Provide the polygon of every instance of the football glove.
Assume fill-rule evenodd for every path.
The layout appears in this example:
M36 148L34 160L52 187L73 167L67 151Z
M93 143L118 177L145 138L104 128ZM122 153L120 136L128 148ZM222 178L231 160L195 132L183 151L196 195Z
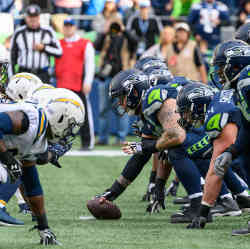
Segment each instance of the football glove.
M142 200L143 201L148 201L148 203L151 199L154 191L155 185L155 183L149 183L147 189L147 191L145 195L143 195Z
M187 229L203 229L205 226L207 221L206 217L200 216L193 218L192 222L187 226Z
M48 245L63 245L56 239L56 235L48 228L43 230L38 230L38 232L40 236L40 244L47 246Z
M178 189L179 185L179 182L177 182L174 180L173 180L170 185L167 189L166 192L166 196L172 195L170 196L176 196L177 194Z
M72 145L72 143L67 144L63 145L56 143L58 144L49 144L48 149L48 151L52 153L52 160L51 158L50 163L59 168L61 168L61 166L58 161L58 159L71 149Z
M0 152L0 160L4 165L7 171L9 176L10 176L10 181L11 183L15 183L18 179L19 178L21 177L22 173L22 163L14 157L13 156L11 152L7 151L5 152Z
M162 187L162 184L158 184L158 181L160 180L156 180L156 185L154 189L154 193L153 194L152 199L149 204L146 210L146 212L149 212L151 214L157 212L159 212L161 208L164 210L165 210L165 189L164 184Z
M115 194L109 189L107 189L104 193L96 195L95 198L103 198L109 201L113 201L115 198Z
M232 153L227 151L226 151L217 157L214 163L214 168L215 174L221 178L223 178L228 168L232 161L233 157Z
M141 137L142 133L142 129L144 124L143 123L140 119L139 121L134 121L132 124L133 132L136 136Z
M163 161L168 160L168 150L163 150L165 151L161 151L159 154L158 159Z
M159 151L156 148L156 140L146 139L142 139L142 141L140 142L127 142L127 144L122 148L125 153L129 154L133 154L148 153L154 153Z

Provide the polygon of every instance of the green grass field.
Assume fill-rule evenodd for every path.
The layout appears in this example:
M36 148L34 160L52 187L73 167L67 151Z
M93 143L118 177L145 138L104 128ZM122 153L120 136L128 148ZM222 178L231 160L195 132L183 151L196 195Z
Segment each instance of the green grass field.
M58 239L64 245L60 248L75 249L175 249L194 249L198 248L205 249L250 249L250 237L231 237L231 230L234 228L239 228L246 225L247 215L234 218L229 217L217 218L214 223L207 225L207 229L200 231L187 230L183 224L179 225L169 224L169 216L179 208L172 204L172 198L167 198L167 210L163 212L151 216L145 213L146 203L140 201L141 197L145 190L151 165L147 165L142 173L138 178L116 202L122 210L122 219L114 221L88 220L80 220L79 216L88 216L90 215L86 207L86 201L110 186L114 180L120 173L128 157L65 157L61 159L63 169L58 169L50 165L40 167L39 171L45 194L49 223L52 229L56 234ZM27 249L36 248L44 248L38 244L39 238L36 230L29 233L29 229L35 224L31 221L31 217L18 214L18 208L14 197L8 205L8 209L12 215L25 221L25 227L17 228L0 227L0 249L12 249L23 248ZM182 189L177 193L180 195L185 195Z

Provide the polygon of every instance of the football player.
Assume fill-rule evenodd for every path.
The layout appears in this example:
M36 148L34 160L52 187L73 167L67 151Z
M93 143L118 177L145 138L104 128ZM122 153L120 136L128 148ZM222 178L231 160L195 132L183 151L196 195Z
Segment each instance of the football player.
M40 237L40 243L44 245L55 244L60 244L57 240L55 235L49 228L45 210L43 192L35 164L44 164L50 161L57 160L57 155L51 151L48 151L48 142L52 143L69 144L77 133L84 120L84 108L82 103L78 96L68 90L55 89L53 93L47 95L47 101L38 105L38 103L24 102L1 105L0 120L0 155L1 169L6 171L12 182L14 182L21 177L31 208L37 219L37 224L34 228L38 229Z

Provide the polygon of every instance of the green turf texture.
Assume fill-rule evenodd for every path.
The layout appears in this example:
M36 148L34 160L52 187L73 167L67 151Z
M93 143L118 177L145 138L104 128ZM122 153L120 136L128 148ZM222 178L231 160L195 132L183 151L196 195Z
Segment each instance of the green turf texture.
M176 211L178 207L172 204L172 198L167 197L167 207L166 211L153 215L149 215L145 213L146 203L140 201L142 195L145 191L151 166L150 162L138 178L116 202L122 210L122 218L119 220L111 221L91 220L85 221L79 220L79 216L89 216L90 214L86 207L86 201L90 199L95 195L102 192L111 185L114 180L120 173L126 162L129 157L65 157L60 160L64 168L58 169L50 165L39 167L40 177L44 189L46 200L46 207L48 214L49 224L63 246L54 248L81 249L180 249L194 249L198 248L205 249L249 249L250 237L231 237L231 230L237 228L246 226L247 215L231 218L232 217L216 218L215 222L207 225L206 230L187 230L184 224L177 225L169 223L169 218L172 213ZM35 224L31 221L31 217L18 214L18 208L14 196L8 205L8 211L15 217L24 220L26 226L17 228L0 227L0 249L12 249L23 248L28 249L45 247L38 245L39 239L37 231L27 231ZM184 195L184 190L180 189L177 195Z

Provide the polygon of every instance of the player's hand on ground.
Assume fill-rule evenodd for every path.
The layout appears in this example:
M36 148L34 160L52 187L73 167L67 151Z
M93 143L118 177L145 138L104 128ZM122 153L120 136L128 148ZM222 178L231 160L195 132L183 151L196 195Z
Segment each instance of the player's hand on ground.
M166 190L166 194L165 192L166 196L172 195L170 196L176 196L177 194L178 189L179 185L179 183L174 180L173 180L170 185Z
M187 229L203 229L205 226L207 221L206 217L199 216L194 218L193 218L192 222L187 226Z
M149 212L151 214L158 212L160 212L161 209L165 210L165 194L163 189L163 191L159 189L155 188L152 200L150 202L146 210L146 212Z
M56 235L48 228L47 229L39 230L38 231L40 238L40 244L47 246L50 245L63 245L56 239Z

